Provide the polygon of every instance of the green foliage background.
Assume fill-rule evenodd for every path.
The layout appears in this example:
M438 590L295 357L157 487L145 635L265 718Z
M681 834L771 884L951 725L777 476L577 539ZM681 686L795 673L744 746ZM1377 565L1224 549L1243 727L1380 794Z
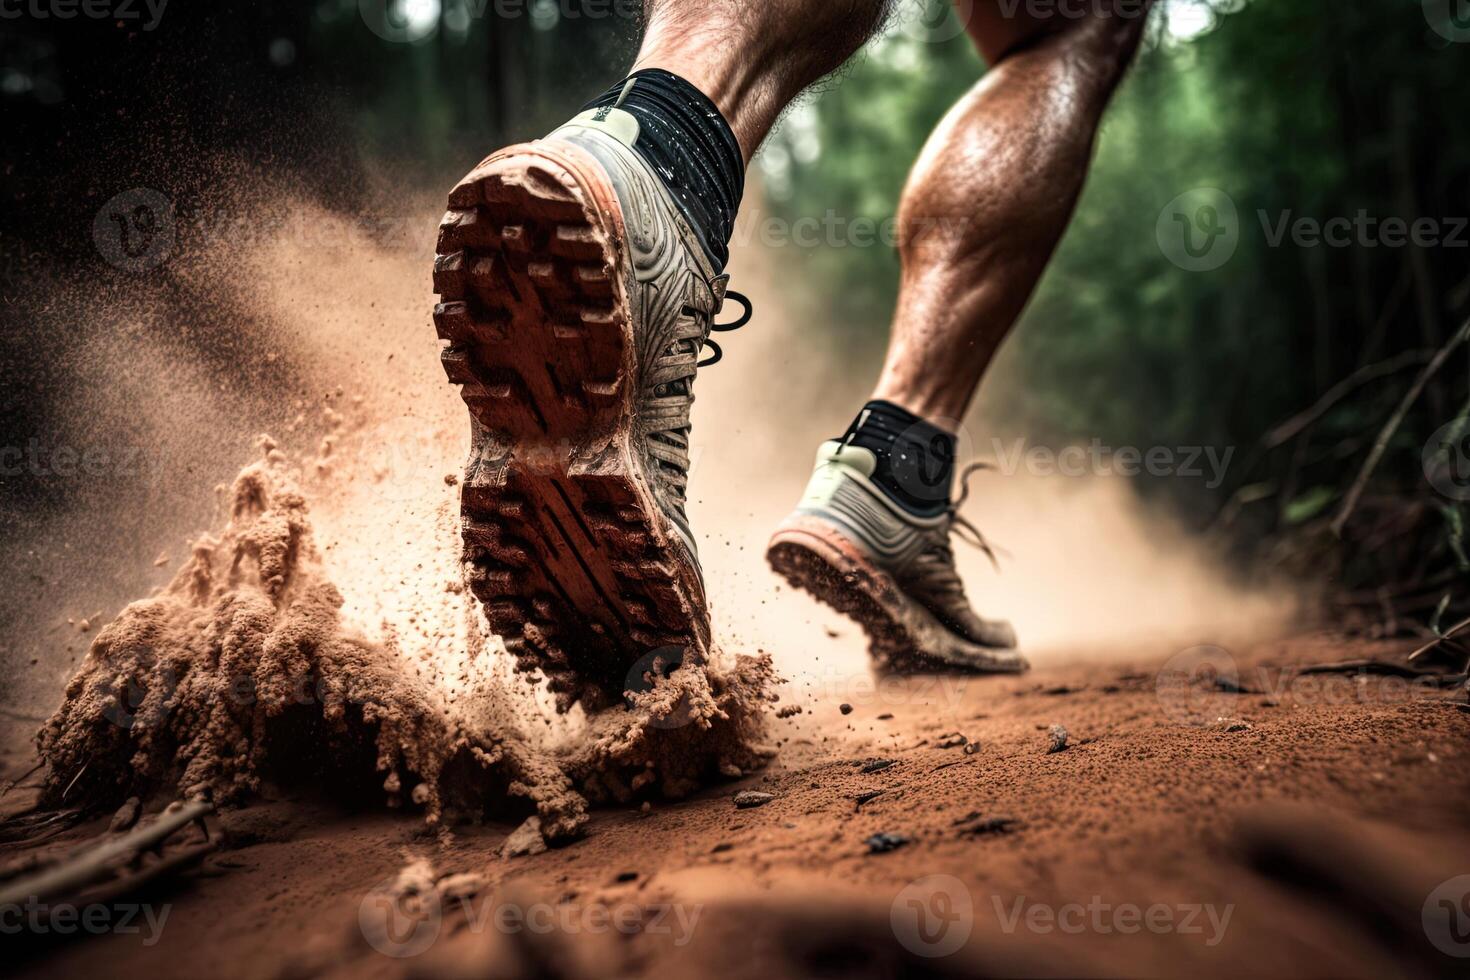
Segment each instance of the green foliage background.
M1239 544L1292 539L1313 563L1322 556L1324 532L1383 426L1430 353L1447 343L1470 312L1470 242L1462 221L1470 212L1470 132L1458 90L1470 73L1470 45L1450 42L1430 25L1449 5L1415 0L1364 0L1327 6L1284 0L1246 0L1208 4L1209 28L1184 35L1167 25L1208 5L1179 0L1157 12L1143 51L1106 117L1091 178L1070 230L1012 342L1030 393L1018 408L1036 431L1056 440L1134 445L1237 447L1226 485L1210 492L1198 481L1161 481L1145 490L1166 495L1198 525L1226 530ZM881 41L775 136L776 208L790 217L824 211L885 217L893 213L906 169L934 123L983 70L963 35L930 44L899 31ZM1341 561L1346 584L1377 582L1435 567L1437 583L1464 576L1461 503L1431 488L1422 457L1430 434L1465 413L1470 357L1462 346L1429 384L1396 431L1327 568ZM1219 269L1191 273L1168 261L1156 240L1155 225L1169 201L1194 188L1219 188L1237 204L1240 238L1235 255ZM812 257L814 277L832 284L819 298L835 328L883 332L897 281L896 257L890 250L845 248ZM1390 247L1365 238L1343 247L1274 245L1266 229L1301 218L1353 218L1361 212L1376 219L1433 217L1457 245ZM1354 372L1413 351L1404 367L1350 391L1296 438L1276 447L1262 444L1273 427L1313 404ZM795 146L813 131L824 152L800 161ZM1464 461L1462 446L1441 456L1444 467Z
M1143 50L1105 118L1092 174L1074 221L1005 355L1020 383L1007 386L1007 420L1038 442L1233 449L1226 483L1141 478L1139 487L1241 550L1333 577L1348 591L1393 584L1429 606L1466 575L1463 500L1470 495L1470 347L1456 348L1394 426L1384 427L1432 354L1446 346L1470 313L1470 136L1462 88L1470 75L1470 3L1465 0L1160 0ZM189 198L183 174L148 162L224 152L280 169L345 211L363 206L367 166L408 188L445 186L489 146L540 136L622 75L633 60L640 24L593 0L349 0L220 0L210 5L172 5L157 32L133 35L102 22L51 20L0 25L0 100L12 139L0 142L0 188L14 206L0 210L0 234L37 254L93 262L88 209L74 207L74 187L150 185ZM937 120L985 71L964 33L942 19L950 0L897 0L901 12L925 3L934 32L892 28L790 111L762 152L746 208L791 221L831 214L880 222L893 216L908 168ZM881 346L899 275L892 248L820 246L782 255L811 324L846 346ZM1167 259L1154 232L1162 211L1181 194L1216 187L1236 204L1240 245L1230 260L1212 271L1186 272ZM1342 247L1272 244L1265 229L1300 219L1350 219L1432 219L1454 244L1392 247L1360 238ZM386 40L366 28L363 6L428 16L426 33L411 44ZM1333 525L1382 432L1386 445L1348 518ZM13 399L17 410L39 425L46 399ZM1271 436L1281 423L1317 405L1287 439ZM7 356L31 357L18 339Z

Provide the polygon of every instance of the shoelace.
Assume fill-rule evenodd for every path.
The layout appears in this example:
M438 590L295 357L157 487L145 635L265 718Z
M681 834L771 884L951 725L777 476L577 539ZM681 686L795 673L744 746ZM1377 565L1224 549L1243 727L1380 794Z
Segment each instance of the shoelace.
M721 347L708 337L711 332L729 332L746 325L753 316L753 306L746 295L727 289L721 299L712 282L696 277L710 294L711 303L708 311L686 303L680 310L681 326L657 359L649 381L654 396L644 407L644 418L650 425L649 433L651 452L660 463L665 483L681 514L686 497L690 422L689 416L694 396L690 386L698 370L716 363L724 357ZM723 309L723 300L732 298L742 305L743 313L737 320L722 324L713 323L713 318ZM713 357L696 360L703 347L713 348Z
M951 519L951 531L959 539L982 551L989 559L996 570L1000 570L999 562L994 549L975 525L958 512L968 497L969 489L969 477L980 470L993 468L989 463L979 461L968 464L960 475L961 492L958 498L946 509Z
M922 591L966 604L964 585L956 568L953 549L947 536L921 555L917 564ZM950 521L949 533L968 544L979 549L987 556L998 571L999 563L995 550L975 525L957 511L968 498L970 476L979 470L992 468L989 463L977 462L967 466L960 475L961 492L958 498L945 509Z

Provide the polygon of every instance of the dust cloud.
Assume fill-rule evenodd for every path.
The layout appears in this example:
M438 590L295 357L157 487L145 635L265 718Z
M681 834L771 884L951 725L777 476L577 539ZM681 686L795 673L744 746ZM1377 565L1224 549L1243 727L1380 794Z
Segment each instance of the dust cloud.
M180 234L180 248L154 280L59 286L47 316L85 325L67 355L68 397L53 408L60 439L143 446L148 464L140 474L117 472L76 490L11 549L42 583L25 601L33 625L18 647L34 653L32 706L49 713L92 638L94 606L108 619L129 599L166 587L198 530L220 527L230 514L235 470L256 457L256 434L272 432L307 503L321 576L340 593L340 629L365 648L392 650L413 682L449 714L469 709L489 686L501 692L521 736L554 753L593 800L625 798L631 789L615 777L599 791L586 788L600 766L635 768L677 751L673 737L630 739L627 722L556 714L547 695L513 674L460 583L456 483L469 440L465 414L455 389L444 381L429 315L434 230L441 210L438 193L385 192L361 219L334 214L277 185L241 179L196 209L211 219ZM821 699L868 670L861 632L839 616L782 586L763 561L764 540L801 493L817 443L843 430L876 375L881 349L838 347L840 326L800 322L784 298L805 284L792 257L753 245L736 251L732 279L757 304L754 323L724 339L725 359L698 379L690 502L720 643L728 655L767 653L793 683L782 690L787 703ZM1198 540L1145 509L1124 479L980 473L965 512L1005 551L999 575L979 553L959 552L960 568L983 615L1011 618L1033 663L1269 632L1292 610L1280 591L1237 587ZM1001 399L1018 386L1004 383L984 391L972 425L1010 416ZM724 668L758 688L772 679L757 659ZM668 763L671 793L694 786L688 759ZM758 698L728 688L713 697L754 715ZM728 727L747 749L759 738L743 714ZM745 750L738 767L759 762ZM1009 376L1005 357L993 374Z
M956 543L956 557L972 600L983 616L1012 620L1024 653L1036 666L1102 657L1125 658L1206 643L1243 643L1280 632L1297 607L1291 590L1280 583L1241 584L1204 540L1141 500L1131 479L1088 464L1084 476L1044 474L1015 463L1026 385L1012 352L1001 350L959 437L961 460L988 460L998 468L974 473L963 512L1001 552L998 572L979 551ZM845 338L840 324L799 321L786 298L805 286L800 248L737 250L731 270L733 287L750 294L757 313L751 325L722 339L726 358L700 376L694 418L691 516L702 539L701 552L719 633L727 645L771 650L781 671L811 694L844 692L867 663L862 632L814 599L781 586L763 563L764 542L803 492L819 443L841 434L870 393L882 362L882 347Z

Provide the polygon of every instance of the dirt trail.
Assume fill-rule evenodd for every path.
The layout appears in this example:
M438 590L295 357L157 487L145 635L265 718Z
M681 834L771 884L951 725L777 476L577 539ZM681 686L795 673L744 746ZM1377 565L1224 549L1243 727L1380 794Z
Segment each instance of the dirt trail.
M35 964L34 971L165 975L401 974L602 976L679 970L681 975L808 975L821 966L867 977L926 966L944 975L1234 975L1447 976L1461 963L1435 951L1420 912L1435 886L1470 870L1470 719L1460 694L1392 682L1299 676L1284 665L1404 652L1396 647L1315 636L1234 653L1240 685L1266 693L1228 693L1211 684L1174 684L1158 658L1139 651L1126 665L1072 664L1017 678L959 682L918 679L878 686L846 714L827 701L775 723L784 750L768 772L678 804L594 812L583 840L526 858L498 857L511 823L469 827L440 842L413 816L373 811L351 816L304 790L268 790L267 801L219 818L235 848L220 858L220 872L165 896L173 911L157 946L119 935L79 942ZM386 900L403 867L419 860L448 887L411 913ZM903 911L916 896L923 907L946 912L966 943L952 954ZM773 795L759 807L738 809L732 796L745 788ZM881 833L906 839L883 854L867 842ZM1066 727L1067 747L1050 753L1052 725Z

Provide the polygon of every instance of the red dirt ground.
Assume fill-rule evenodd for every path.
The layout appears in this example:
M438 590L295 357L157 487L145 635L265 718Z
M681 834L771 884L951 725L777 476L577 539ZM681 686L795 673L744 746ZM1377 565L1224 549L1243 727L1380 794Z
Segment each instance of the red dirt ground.
M1240 693L1159 685L1160 657L1048 667L1017 678L894 682L844 715L835 703L806 704L802 713L772 723L782 751L767 773L714 788L682 803L597 812L582 840L538 854L503 859L498 851L513 823L458 828L446 844L412 815L370 808L348 813L302 789L273 791L269 800L215 818L228 843L202 870L148 900L171 906L157 943L145 947L142 934L73 938L30 949L17 976L597 976L669 973L680 976L890 975L993 976L1464 976L1468 960L1439 953L1434 941L1470 956L1463 915L1445 928L1434 903L1447 894L1465 910L1465 892L1435 888L1470 871L1470 718L1463 690L1435 691L1378 679L1296 677L1281 665L1404 654L1404 645L1313 635L1238 654ZM386 906L379 888L418 858L451 880L415 904ZM68 848L107 827L103 817L39 846ZM758 808L736 809L732 795L747 788L775 797ZM909 838L894 850L875 854L864 841L881 832ZM25 782L0 803L5 814L26 806L30 793ZM26 754L0 756L9 777L30 767ZM1049 754L1050 725L1068 730L1068 747ZM957 731L979 748L943 747Z

